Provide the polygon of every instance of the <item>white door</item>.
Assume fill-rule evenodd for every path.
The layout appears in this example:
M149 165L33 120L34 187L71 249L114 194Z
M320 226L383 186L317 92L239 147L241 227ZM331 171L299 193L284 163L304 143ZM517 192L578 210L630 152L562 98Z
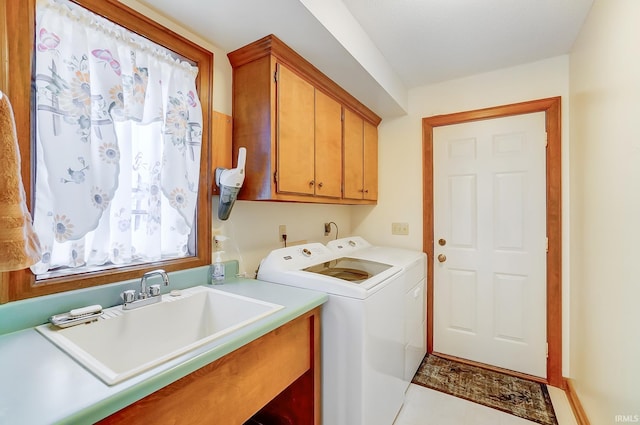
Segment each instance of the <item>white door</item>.
M436 127L433 139L434 233L434 351L540 377L546 377L546 178L545 154L546 138L544 112Z

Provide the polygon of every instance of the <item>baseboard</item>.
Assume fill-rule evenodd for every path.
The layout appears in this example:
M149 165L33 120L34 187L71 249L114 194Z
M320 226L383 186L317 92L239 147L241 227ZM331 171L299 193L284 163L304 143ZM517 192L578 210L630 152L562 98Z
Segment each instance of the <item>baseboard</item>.
M572 380L568 378L564 378L564 389L569 403L576 419L578 425L590 425L590 422L584 410L573 385Z

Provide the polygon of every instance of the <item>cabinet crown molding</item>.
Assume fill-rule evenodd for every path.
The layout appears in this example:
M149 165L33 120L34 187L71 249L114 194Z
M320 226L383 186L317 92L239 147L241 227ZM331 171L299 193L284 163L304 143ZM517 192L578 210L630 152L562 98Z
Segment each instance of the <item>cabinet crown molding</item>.
M266 56L272 56L278 61L293 69L319 89L354 111L375 126L380 124L381 118L366 106L332 80L274 35L270 34L228 54L228 58L233 68L246 64Z

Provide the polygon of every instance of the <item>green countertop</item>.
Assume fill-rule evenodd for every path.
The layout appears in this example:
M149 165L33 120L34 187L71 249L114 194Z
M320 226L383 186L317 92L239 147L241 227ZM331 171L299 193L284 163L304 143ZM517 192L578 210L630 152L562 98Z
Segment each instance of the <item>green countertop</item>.
M63 303L71 303L71 308L81 307L77 300L84 300L91 295L90 291L66 295L72 301L62 301L64 294L0 306L0 330L11 331L0 336L0 423L33 425L62 423L71 424L91 424L158 390L277 328L327 301L325 293L248 279L234 278L221 285L215 285L216 289L283 305L283 309L219 339L116 385L107 385L36 331L33 327L45 322L49 315L65 310L49 311ZM167 291L207 283L208 266L194 272L175 276L170 274L171 284ZM131 286L131 282L124 282L94 293L93 301L83 305L102 303L95 298L102 299L103 308L110 307L113 294Z

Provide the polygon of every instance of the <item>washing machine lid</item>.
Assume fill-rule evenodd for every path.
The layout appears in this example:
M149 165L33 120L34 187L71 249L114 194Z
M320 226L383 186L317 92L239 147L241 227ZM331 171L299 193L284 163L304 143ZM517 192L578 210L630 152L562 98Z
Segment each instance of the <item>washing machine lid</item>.
M355 298L364 299L381 289L397 274L403 269L380 261L352 258L333 252L324 245L316 243L288 247L274 250L263 259L258 270L257 279L266 281L322 291L327 293ZM365 273L370 276L365 279L358 279L358 274L362 277ZM347 275L351 275L351 280L346 280Z
M320 274L345 281L354 284L360 284L392 267L391 265L364 259L345 257L342 257L311 266L303 269L303 271Z
M421 251L394 247L373 245L361 237L357 236L352 236L334 240L327 243L326 247L334 253L355 258L361 258L390 264L395 266L406 267L424 258L425 254Z

